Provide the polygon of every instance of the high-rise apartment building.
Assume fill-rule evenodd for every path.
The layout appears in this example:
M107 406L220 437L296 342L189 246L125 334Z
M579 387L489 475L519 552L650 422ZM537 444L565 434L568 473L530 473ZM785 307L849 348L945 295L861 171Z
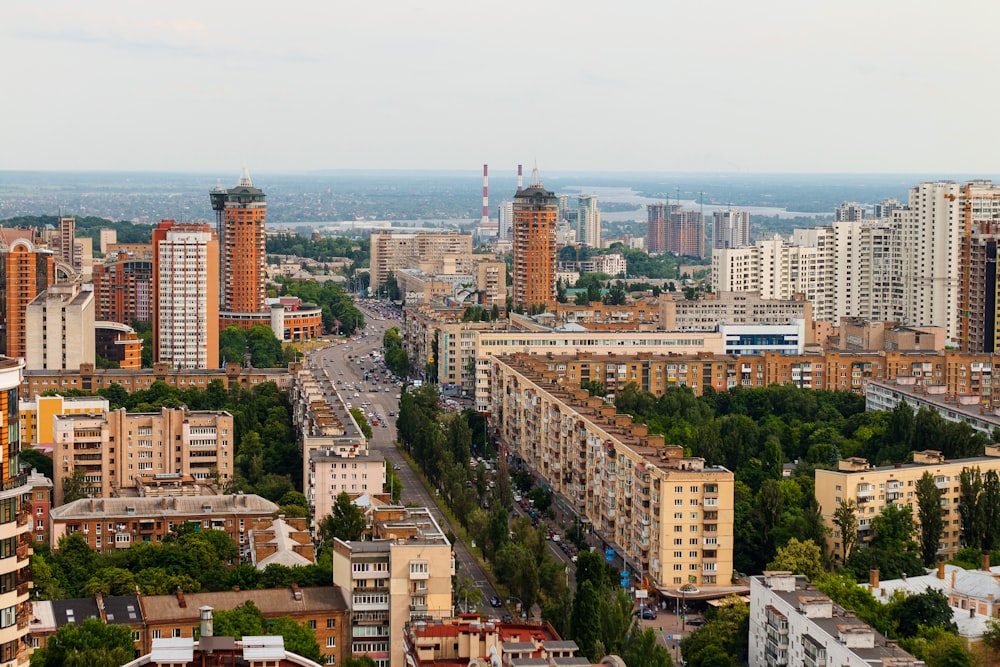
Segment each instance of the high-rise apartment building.
M498 238L501 240L509 240L511 237L511 233L513 221L513 201L501 201L498 207Z
M513 304L527 310L554 302L556 295L556 231L558 216L558 201L553 192L544 189L536 166L528 187L514 195L513 244Z
M578 199L577 217L578 243L587 245L594 248L601 248L601 213L599 208L597 195L581 195Z
M892 220L895 211L903 210L904 205L895 198L887 198L874 205L873 210L873 217L880 220Z
M222 311L238 313L257 313L265 310L266 244L266 205L264 192L253 186L248 170L244 168L236 187L228 190L218 187L210 192L211 205L216 214L216 233L221 249L221 255L219 281Z
M76 255L75 238L75 217L61 217L59 221L59 259L66 264L76 269L80 269L80 264L79 259Z
M129 325L135 321L152 321L152 261L144 260L124 260L95 266L93 276L97 316L100 320L116 322Z
M36 229L16 228L0 229L0 249L3 259L0 293L0 351L11 357L24 359L26 352L26 312L28 304L55 282L55 260L52 252L41 246L41 239Z
M411 234L401 233L372 233L370 238L371 256L371 285L374 290L385 283L390 272L395 274L412 260L427 262L441 261L445 256L472 253L472 235L456 232L443 232L441 233L419 233Z
M153 231L153 285L154 289L153 328L154 359L177 368L196 369L215 368L219 366L218 285L218 242L210 226L206 224L184 224L171 220L164 220Z
M713 216L713 248L731 248L748 246L750 242L750 212L732 209L714 211Z
M658 203L647 205L647 227L646 242L647 252L651 254L657 254L666 252L667 248L667 237L666 204Z
M48 370L79 369L81 363L95 363L95 344L96 340L94 295L90 285L83 285L75 280L51 285L26 307L26 327L31 333L26 342L26 366L34 370Z
M987 181L974 181L963 186L960 201L963 220L961 256L956 266L960 273L959 291L960 295L958 333L963 351L971 352L993 352L1000 348L1000 289L997 279L996 263L997 257L997 245L1000 240L1000 188Z
M0 607L3 611L0 627L0 664L19 667L28 665L30 649L27 641L32 613L29 597L31 582L30 557L32 553L31 517L32 489L29 485L29 472L21 470L17 390L21 380L23 361L9 358L0 358L0 414L4 428L0 429L0 449L3 453L0 475L0 542L3 546L4 563L0 580Z
M844 202L834 210L834 216L835 222L857 222L865 219L866 215L866 207L856 202Z
M667 229L666 233L667 251L682 257L689 257L700 258L704 256L705 246L705 238L704 219L702 213L698 211L686 211L679 205L670 205L667 217Z

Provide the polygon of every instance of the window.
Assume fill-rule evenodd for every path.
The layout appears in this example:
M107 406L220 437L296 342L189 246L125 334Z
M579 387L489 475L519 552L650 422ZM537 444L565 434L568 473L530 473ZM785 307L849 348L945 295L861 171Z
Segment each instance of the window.
M334 618L329 618L327 619L327 623L326 625L327 629L336 629L336 619Z
M336 648L336 638L334 637L327 637L326 642L326 647L329 648Z

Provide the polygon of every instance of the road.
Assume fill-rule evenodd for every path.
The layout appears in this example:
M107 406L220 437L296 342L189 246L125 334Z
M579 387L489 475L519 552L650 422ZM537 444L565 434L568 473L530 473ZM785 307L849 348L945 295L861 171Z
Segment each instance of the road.
M318 378L328 378L331 393L340 392L344 401L359 409L363 401L369 401L373 407L365 409L388 419L384 426L373 426L373 436L369 444L372 453L381 454L399 468L397 473L403 485L402 502L428 507L443 530L455 532L453 527L442 514L412 468L398 451L394 443L396 438L395 417L389 417L389 412L398 412L399 387L380 383L378 393L366 391L373 385L364 382L363 367L373 368L374 362L363 365L348 360L347 356L364 356L375 350L381 350L384 332L398 322L383 319L380 315L363 308L367 324L364 332L347 343L330 345L307 353L308 362ZM483 613L488 613L491 596L499 596L464 543L456 539L454 550L458 565L456 574L469 578L482 593L483 601L479 608ZM338 378L351 386L351 391L338 389ZM507 613L504 608L492 610L499 614ZM360 385L364 391L354 391L354 384ZM390 391L383 391L387 385Z

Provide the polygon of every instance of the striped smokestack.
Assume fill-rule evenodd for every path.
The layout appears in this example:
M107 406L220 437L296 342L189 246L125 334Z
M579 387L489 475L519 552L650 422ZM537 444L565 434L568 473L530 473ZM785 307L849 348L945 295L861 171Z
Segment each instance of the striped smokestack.
M522 165L518 163L517 174L517 190L518 192L522 191L523 187Z
M486 225L489 221L489 212L488 189L488 164L483 164L483 194L482 211L481 224Z

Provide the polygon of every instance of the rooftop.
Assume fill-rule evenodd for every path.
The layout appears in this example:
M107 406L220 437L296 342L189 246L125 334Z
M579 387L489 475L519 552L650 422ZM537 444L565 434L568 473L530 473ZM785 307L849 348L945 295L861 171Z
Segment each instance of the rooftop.
M50 513L53 521L85 520L92 519L96 516L129 517L158 517L174 515L247 514L269 514L278 511L278 506L274 503L254 494L237 494L237 495L142 497L120 498L87 498L74 501L52 509Z

